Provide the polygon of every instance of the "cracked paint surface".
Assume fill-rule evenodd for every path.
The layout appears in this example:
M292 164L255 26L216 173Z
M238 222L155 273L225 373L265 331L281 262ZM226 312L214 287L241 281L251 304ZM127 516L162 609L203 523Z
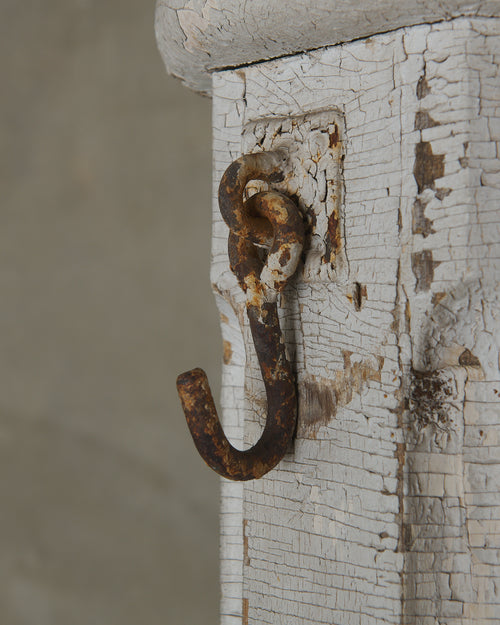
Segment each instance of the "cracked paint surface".
M301 117L310 124L317 112L329 111L332 119L341 121L335 142L344 155L339 219L344 263L340 276L303 273L281 296L282 325L299 384L299 424L296 442L277 470L253 484L222 484L222 624L296 625L341 623L345 625L456 625L497 623L500 606L500 509L499 370L500 168L497 149L500 143L500 20L477 18L413 27L339 46L213 75L215 186L227 165L251 145L268 142L283 119ZM214 210L212 279L223 318L223 339L231 343L231 360L223 367L225 429L235 443L246 447L258 438L266 412L265 395L244 316L244 302L229 270L226 252L227 228ZM306 268L316 250L310 246L303 261ZM317 193L315 210L321 211L322 194Z
M285 193L295 201L304 216L307 227L307 250L302 269L302 281L333 280L346 281L347 262L342 244L343 220L342 200L343 188L342 168L344 156L341 135L343 131L343 118L337 111L318 111L308 115L281 118L264 118L246 125L243 132L243 148L245 152L284 150L287 156L284 172L284 180L276 185L276 189ZM248 188L252 192L263 190L262 184L255 183Z
M376 33L386 32L410 25L437 22L462 15L489 17L498 15L498 0L418 0L378 0L355 5L351 3L347 9L344 3L333 3L329 0L306 2L299 0L288 0L285 8L281 0L156 0L155 27L158 46L168 72L181 79L189 87L207 94L211 93L210 72L256 62L361 38Z

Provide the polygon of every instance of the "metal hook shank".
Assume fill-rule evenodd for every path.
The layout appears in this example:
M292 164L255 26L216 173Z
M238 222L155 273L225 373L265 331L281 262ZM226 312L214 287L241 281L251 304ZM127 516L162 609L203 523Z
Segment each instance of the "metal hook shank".
M219 202L222 214L230 229L228 246L231 267L247 297L247 313L254 343L267 395L268 415L261 438L252 448L242 451L233 447L225 435L219 420L206 375L202 369L194 369L178 376L177 388L192 437L201 456L210 467L224 477L235 480L248 480L261 477L279 463L285 454L295 431L297 412L296 383L287 355L278 319L277 297L295 271L303 244L304 230L300 212L290 199L275 191L259 192L244 202L243 193L248 181L254 178L272 182L282 176L280 169L283 155L274 153L262 153L241 157L226 170L219 187ZM254 243L270 247L264 264Z
M195 369L179 376L177 382L177 386L190 431L199 453L210 467L224 477L235 480L247 480L259 478L276 466L285 454L294 432L296 420L296 392L290 365L287 359L279 328L276 304L268 304L265 322L256 307L247 307L252 334L255 344L266 389L268 404L268 416L264 430L260 439L251 449L241 451L233 447L225 435L220 424L206 375L202 369Z

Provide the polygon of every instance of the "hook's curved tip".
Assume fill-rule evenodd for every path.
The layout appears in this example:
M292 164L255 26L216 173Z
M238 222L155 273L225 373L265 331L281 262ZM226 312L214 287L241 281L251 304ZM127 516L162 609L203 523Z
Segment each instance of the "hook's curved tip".
M195 404L199 404L201 396L204 398L211 395L208 379L204 370L200 368L195 368L181 374L177 377L176 384L177 390L185 413L192 410Z
M178 375L176 382L177 388L182 387L187 384L195 383L200 382L207 379L206 373L203 369L199 368L194 368Z
M230 455L231 447L224 434L218 418L214 402L206 373L200 368L195 368L179 375L177 379L177 389L189 429L194 442L201 456L208 466L221 475L233 479L229 470L228 454Z

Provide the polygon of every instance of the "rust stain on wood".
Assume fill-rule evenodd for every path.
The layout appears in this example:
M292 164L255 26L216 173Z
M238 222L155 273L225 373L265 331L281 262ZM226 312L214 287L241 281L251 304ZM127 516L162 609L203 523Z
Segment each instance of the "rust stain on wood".
M444 176L444 155L433 155L431 143L422 141L415 146L415 162L413 172L417 185L419 195L426 188L435 189L435 180Z
M432 299L432 306L436 306L448 295L444 292L437 292L433 294Z
M412 219L412 230L413 234L422 234L424 238L431 234L435 233L435 230L432 228L433 222L425 216L425 209L428 203L420 198L417 198L413 206Z
M229 341L225 340L223 340L223 361L226 365L231 363L232 357L232 345Z
M320 427L327 424L336 415L338 408L350 404L355 393L360 393L369 380L380 382L384 360L382 356L370 361L360 360L352 361L353 352L343 351L344 369L336 372L335 379L328 379L310 375L299 384L299 411L297 435L302 438L315 438Z
M437 426L440 430L445 430L449 429L451 425L450 414L450 398L452 398L455 390L453 386L452 380L444 376L440 370L427 372L413 371L410 393L410 407L417 430L420 430L429 425Z
M419 79L417 83L416 92L417 97L420 101L422 99L431 92L431 90L426 79L426 77L424 73Z
M469 349L465 349L459 357L459 364L462 366L477 367L481 367L481 364L479 360Z
M249 621L249 601L247 598L243 598L242 601L242 625L248 625Z
M349 387L346 391L345 396L348 404L352 399L353 392L359 392L364 384L369 380L381 382L381 373L384 362L384 358L377 355L377 366L375 367L371 364L365 361L358 361L352 362L352 352L343 349L344 367L344 372L337 372L337 378L343 378L342 382L349 382ZM342 373L345 375L338 375Z
M396 475L396 487L394 495L398 497L398 509L395 520L399 528L398 543L396 549L399 553L405 551L404 540L404 503L406 483L405 484L406 443L404 442L396 442L393 453L397 464ZM394 410L397 420L399 429L403 428L405 411L408 405L408 400L406 394L403 390L402 379L400 376L399 381L399 387L394 391L394 396L397 400L397 406ZM404 316L406 326L405 331L409 331L409 326L411 314L410 310L409 301L407 300L405 306ZM397 381L398 377L397 372L393 381Z
M244 519L243 522L243 561L246 567L250 565L250 559L248 553L248 536L247 532L248 524L248 520Z
M339 129L337 124L335 122L333 132L329 134L329 147L332 148L337 147L337 146L339 142Z
M325 240L325 252L322 258L322 263L334 263L336 254L340 248L341 244L340 223L338 215L338 211L334 209L328 219L328 225Z
M408 552L411 550L413 543L413 529L411 524L405 523L403 522L401 527L400 542L399 540L398 551L403 552Z
M435 195L438 200L441 201L446 197L450 195L452 191L452 189L448 188L437 188L435 192Z
M433 261L432 251L428 250L423 250L423 251L412 254L411 260L412 270L416 279L416 293L429 290L434 278L434 268L441 263L438 261Z
M299 385L299 407L298 428L297 435L304 438L315 438L318 430L322 425L326 425L336 413L337 407L337 392L333 381L311 376Z
M415 130L420 130L433 127L441 125L433 119L427 111L418 111L415 116Z
M367 289L366 285L362 285L355 281L352 295L349 299L353 302L354 307L356 311L360 311L362 307L363 301L367 296Z
M411 318L411 307L410 302L411 301L407 300L405 306L404 317L405 315L405 330L409 332L410 328Z

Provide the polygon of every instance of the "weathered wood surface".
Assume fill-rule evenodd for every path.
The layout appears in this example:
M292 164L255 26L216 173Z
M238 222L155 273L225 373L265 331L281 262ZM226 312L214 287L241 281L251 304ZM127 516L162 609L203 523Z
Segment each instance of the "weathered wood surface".
M222 501L222 624L284 625L473 624L499 623L500 605L499 305L500 99L500 20L474 18L412 27L342 45L213 75L215 189L225 167L243 152L292 145L288 183L311 223L311 245L302 271L282 299L284 329L298 377L300 401L297 440L280 467L259 481L242 484L224 482ZM227 229L214 202L212 278L221 315L225 352L222 401L226 432L236 444L247 445L256 440L265 417L265 396L244 313L244 300L227 262ZM305 123L308 133L298 138Z
M341 0L316 0L309 2L300 0L249 0L156 0L156 30L158 46L169 73L182 79L187 86L207 94L211 93L211 72L345 42L411 25L436 22L462 16L490 17L499 15L500 9L498 0L385 0L371 0L360 2Z

